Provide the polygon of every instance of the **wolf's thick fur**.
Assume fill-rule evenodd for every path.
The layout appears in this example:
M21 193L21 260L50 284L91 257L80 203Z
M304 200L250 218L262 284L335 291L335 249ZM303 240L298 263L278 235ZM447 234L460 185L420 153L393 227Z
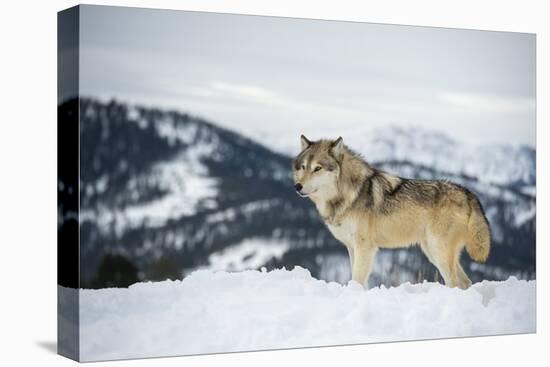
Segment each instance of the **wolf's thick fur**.
M469 288L471 282L460 264L460 255L464 246L473 260L483 262L488 258L490 247L490 228L478 198L464 187L445 181L416 180L398 177L372 167L357 154L344 145L342 139L311 141L301 136L302 151L294 160L294 180L299 194L310 198L333 235L347 247L352 269L352 279L366 287L374 258L378 248L396 248L419 244L429 261L436 266L448 287Z

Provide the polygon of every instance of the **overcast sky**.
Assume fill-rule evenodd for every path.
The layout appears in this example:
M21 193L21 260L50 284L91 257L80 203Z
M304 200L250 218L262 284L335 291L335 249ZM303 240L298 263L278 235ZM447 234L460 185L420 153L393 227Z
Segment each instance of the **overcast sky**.
M151 106L157 105L179 109L234 129L283 151L297 147L298 134L303 133L312 138L337 135L368 134L371 129L391 124L421 126L442 130L456 139L478 143L492 142L521 143L535 146L535 36L531 34L477 31L283 18L127 8L84 6L80 18L80 90L83 95L122 99Z

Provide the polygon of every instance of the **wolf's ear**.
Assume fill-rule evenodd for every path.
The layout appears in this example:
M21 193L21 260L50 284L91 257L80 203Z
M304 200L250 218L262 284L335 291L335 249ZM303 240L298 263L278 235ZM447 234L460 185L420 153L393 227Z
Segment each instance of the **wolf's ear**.
M342 155L344 151L344 146L342 137L338 137L336 140L331 143L331 151L335 156L335 157L339 159Z
M301 143L301 147L303 151L304 150L313 144L312 143L310 140L309 140L302 134L300 138Z

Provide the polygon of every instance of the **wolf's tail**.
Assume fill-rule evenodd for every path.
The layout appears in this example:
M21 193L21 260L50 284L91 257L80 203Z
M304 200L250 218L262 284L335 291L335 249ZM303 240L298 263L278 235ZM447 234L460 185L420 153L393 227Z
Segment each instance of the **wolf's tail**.
M489 255L490 251L491 233L489 224L482 207L479 201L475 195L469 192L468 199L471 210L468 223L468 237L466 243L466 249L470 257L474 260L480 262L485 262Z

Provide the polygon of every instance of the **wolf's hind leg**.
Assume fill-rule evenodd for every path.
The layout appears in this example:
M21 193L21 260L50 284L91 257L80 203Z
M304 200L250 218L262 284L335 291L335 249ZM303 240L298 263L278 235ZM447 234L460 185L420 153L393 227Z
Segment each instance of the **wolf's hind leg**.
M366 288L368 288L368 279L372 269L372 265L378 248L367 246L363 247L356 247L354 250L353 248L354 258L352 270L352 279L362 285Z
M434 264L440 273L444 280L446 286L451 287L455 287L456 285L455 278L452 272L451 268L451 264L449 264L448 260L444 259L437 259Z
M426 241L420 243L420 246L423 252L426 256L432 265L434 265L439 273L440 273L446 285L448 285L451 277L450 273L450 269L445 269L438 257L437 259L434 253L436 251L431 250Z
M455 287L455 277L453 271L453 267L451 261L452 259L447 255L445 250L440 242L442 240L431 237L425 242L421 243L421 247L423 251L426 255L431 263L436 267L444 280L445 284L450 287Z
M456 264L456 271L455 273L457 286L462 289L466 289L470 287L472 283L471 281L464 271L459 261Z
M464 271L460 263L460 259L462 251L464 247L464 241L456 240L450 243L451 247L450 257L449 262L451 266L451 271L452 273L454 286L456 286L462 289L466 289L471 286L471 282L469 278Z

